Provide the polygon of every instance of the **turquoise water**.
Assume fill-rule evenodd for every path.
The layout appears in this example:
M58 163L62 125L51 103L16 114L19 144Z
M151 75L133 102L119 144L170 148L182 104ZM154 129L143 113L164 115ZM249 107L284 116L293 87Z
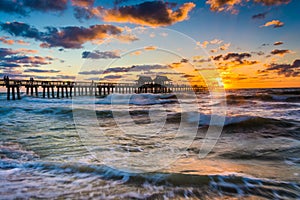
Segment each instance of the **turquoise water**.
M23 94L20 101L7 101L4 94L0 94L0 154L1 158L0 163L0 199L31 198L64 198L131 199L224 199L228 198L271 199L300 199L300 89L258 89L256 90L239 90L227 91L225 104L223 99L214 100L207 94L197 94L196 98L192 94L154 95L147 94L131 95L114 94L104 98L82 97L71 99L47 99L27 97ZM210 125L221 131L219 122L211 123L212 116L223 117L222 133L208 155L200 159L199 154ZM213 112L212 107L223 107L226 105L226 116Z

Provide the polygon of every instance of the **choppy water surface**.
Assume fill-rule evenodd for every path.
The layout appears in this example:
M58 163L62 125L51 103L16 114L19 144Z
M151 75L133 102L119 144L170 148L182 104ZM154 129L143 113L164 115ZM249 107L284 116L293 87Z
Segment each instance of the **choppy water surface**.
M227 91L226 97L227 111L221 136L211 152L203 160L198 157L199 152L209 125L217 126L221 124L211 124L212 107L224 106L224 102L213 102L208 94L197 94L197 99L188 94L174 95L157 95L141 94L132 96L116 94L103 98L79 97L73 99L47 99L24 97L19 101L5 101L5 94L1 94L0 107L1 116L0 121L0 195L0 199L31 198L86 198L109 199L225 199L229 198L260 199L300 199L300 89L261 89L259 90L239 90ZM192 129L196 122L196 132Z

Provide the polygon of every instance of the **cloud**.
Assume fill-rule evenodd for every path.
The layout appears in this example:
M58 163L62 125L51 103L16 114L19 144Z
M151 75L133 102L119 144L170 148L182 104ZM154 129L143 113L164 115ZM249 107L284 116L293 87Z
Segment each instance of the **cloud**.
M207 41L205 41L201 44L202 43L197 43L197 45L200 45L204 48L208 47L206 46L211 42Z
M231 43L226 43L219 47L220 50L224 51L228 49L230 47Z
M203 58L199 58L198 60L198 58L194 58L193 62L198 63L200 63L211 62L211 58L206 58L208 59Z
M222 60L221 59L225 61L229 60L236 61L242 63L242 61L243 59L251 57L251 54L247 53L229 53L225 55L221 55L215 56L214 55L213 60L218 61Z
M166 69L169 67L165 65L156 64L150 65L151 64L147 65L146 64L144 65L133 65L130 67L112 67L107 69L103 71L103 74L114 73L118 73L135 72L148 71L162 69Z
M7 37L3 36L5 37L0 37L0 42L1 42L8 45L12 45L16 43L20 45L28 45L30 44L22 40L13 40L8 38L10 37Z
M105 76L101 79L119 79L123 77L120 75L108 75L106 76Z
M101 42L106 39L110 37L114 37L120 40L135 40L137 39L132 37L126 38L126 35L121 35L123 29L112 25L92 25L87 28L83 27L71 26L58 28L52 27L46 27L46 32L41 32L37 29L27 24L19 22L8 22L0 24L0 28L4 31L14 36L21 36L21 37L34 39L42 42L39 46L46 48L54 47L73 48L73 49L80 48L87 42Z
M135 51L129 54L132 55L137 56L142 54L142 51Z
M101 74L105 71L101 70L92 70L90 71L85 71L79 72L79 74L84 75L94 75Z
M31 69L27 69L23 72L27 72L40 73L57 73L61 71L59 70L49 70L37 69L29 68Z
M219 12L224 11L231 11L232 13L236 13L237 11L234 7L234 6L239 4L243 1L241 0L207 0L206 3L210 5L210 9L213 11Z
M82 58L97 59L111 59L120 58L120 54L119 51L108 51L102 52L97 50L93 52L85 51L82 53Z
M272 53L270 54L283 56L288 53L292 53L292 51L285 49L281 50L277 49L275 49L270 52Z
M264 13L259 13L255 15L252 16L252 19L265 19L265 18L268 13L269 12L262 12Z
M48 26L48 32L42 36L40 40L50 47L76 48L82 48L83 44L89 41L96 41L100 42L107 38L110 35L117 35L121 33L121 28L111 25L93 25L88 28L80 27L73 26L65 27L59 29L51 27L49 28Z
M229 11L233 14L237 14L238 13L238 9L237 11L236 6L240 5L244 5L246 3L251 1L255 3L259 3L264 5L267 6L271 6L275 5L286 4L290 2L292 0L207 0L206 3L210 5L210 8L211 10L216 12Z
M27 38L31 38L38 39L41 37L41 33L36 28L32 27L29 25L24 23L18 22L7 22L5 23L1 23L0 26L2 30L3 31L7 32L12 35L15 36L19 36Z
M0 3L0 11L8 13L17 13L23 15L27 14L26 13L26 10L21 6L19 1L13 2L15 1L9 0L1 0Z
M62 79L69 80L73 80L77 77L76 76L66 75L56 75L58 76L51 78L54 79Z
M220 44L224 41L219 39L218 39L214 39L210 41L210 44Z
M157 48L157 46L147 46L143 48L146 50L156 50Z
M63 11L67 9L67 6L68 0L1 0L0 3L0 11L8 13L14 13L25 16L29 14L29 11L37 11L44 12L53 11L55 12L59 11Z
M0 68L17 68L22 66L19 65L14 63L4 62L0 62Z
M211 57L214 59L212 60L218 61L224 56L222 55L217 55L219 56L215 56Z
M0 37L0 41L5 44L9 45L13 45L15 43L14 40L8 39L8 37Z
M263 73L273 71L277 72L278 75L284 75L286 77L299 77L300 75L300 60L298 59L291 64L276 64L274 63L269 65L266 70L259 71L259 73Z
M292 0L254 0L255 3L262 3L264 5L269 6L276 5L287 4Z
M22 66L26 67L29 66L34 66L39 67L40 65L44 65L51 64L54 59L50 57L46 56L47 57L35 56L28 56L24 54L27 53L35 53L35 50L25 49L19 49L15 50L8 48L0 48L0 54L2 66L9 66L13 67Z
M208 48L206 47L210 44L213 45L221 45L221 46L219 48L221 50L227 50L229 48L230 44L231 43L227 43L222 45L223 42L224 41L216 38L215 39L208 41L198 42L197 43L198 46L202 46L204 48ZM218 51L219 50L215 49L210 51L212 52L213 53L214 53Z
M278 41L276 42L272 45L279 46L277 45L282 45L284 43L282 41Z
M82 7L92 7L94 3L94 0L71 0L73 6Z
M5 48L0 48L0 56L1 58L6 56L13 55L17 53L17 51L11 49Z
M46 11L62 11L66 9L67 8L67 4L68 0L19 0L19 2L23 2L23 6L30 8L31 10Z
M21 48L16 50L18 53L23 53L23 54L27 53L34 54L38 53L38 50L34 50L30 49Z
M278 20L273 20L268 22L267 22L263 25L260 27L266 27L273 26L273 28L278 28L284 26L284 23Z
M88 19L92 17L100 17L104 21L108 22L129 23L135 24L155 27L172 25L172 24L186 20L190 11L197 5L191 2L185 3L179 7L174 3L168 3L161 1L147 1L140 4L132 5L128 6L116 7L112 9L105 9L102 7L96 7L92 9L82 9L76 13L76 17L80 18L84 18ZM172 9L177 6L177 11Z
M250 52L253 54L257 54L255 55L261 56L265 54L263 51L260 51L256 52Z
M258 61L254 60L248 60L246 59L252 57L251 54L247 53L229 53L225 55L212 56L211 58L215 61L216 61L217 68L221 70L225 70L225 71L235 67L246 66L257 64L259 63Z
M3 58L2 59L2 60L8 62L12 63L25 64L45 65L51 64L51 62L52 58L48 57L35 56L17 55L12 56Z

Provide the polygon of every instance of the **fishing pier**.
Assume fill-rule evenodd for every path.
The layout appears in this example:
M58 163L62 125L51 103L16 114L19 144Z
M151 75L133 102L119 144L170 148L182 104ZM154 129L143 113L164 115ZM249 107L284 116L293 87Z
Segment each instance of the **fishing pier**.
M114 93L126 94L135 93L162 93L181 92L185 92L192 91L191 87L187 85L175 85L170 82L156 80L156 82L146 77L147 81L145 81L145 77L140 78L136 83L123 83L97 82L93 81L89 82L71 81L54 81L34 80L32 79L28 80L24 80L10 79L6 78L0 80L0 87L6 87L7 100L16 100L21 99L21 93L24 88L27 96L47 98L71 98L77 96L103 96Z

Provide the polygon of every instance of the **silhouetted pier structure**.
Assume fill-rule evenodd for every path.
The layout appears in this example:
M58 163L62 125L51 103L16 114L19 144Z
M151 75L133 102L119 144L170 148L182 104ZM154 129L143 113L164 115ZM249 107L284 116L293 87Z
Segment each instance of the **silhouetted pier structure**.
M7 91L7 100L11 100L21 99L21 89L25 88L26 95L28 96L39 97L40 94L44 98L70 98L76 96L100 96L107 95L113 93L119 93L123 94L130 93L160 93L181 92L185 92L192 91L192 88L186 85L175 85L171 83L161 84L153 82L141 83L123 83L97 82L93 82L61 81L54 81L32 80L14 80L0 79L0 87L6 87Z

